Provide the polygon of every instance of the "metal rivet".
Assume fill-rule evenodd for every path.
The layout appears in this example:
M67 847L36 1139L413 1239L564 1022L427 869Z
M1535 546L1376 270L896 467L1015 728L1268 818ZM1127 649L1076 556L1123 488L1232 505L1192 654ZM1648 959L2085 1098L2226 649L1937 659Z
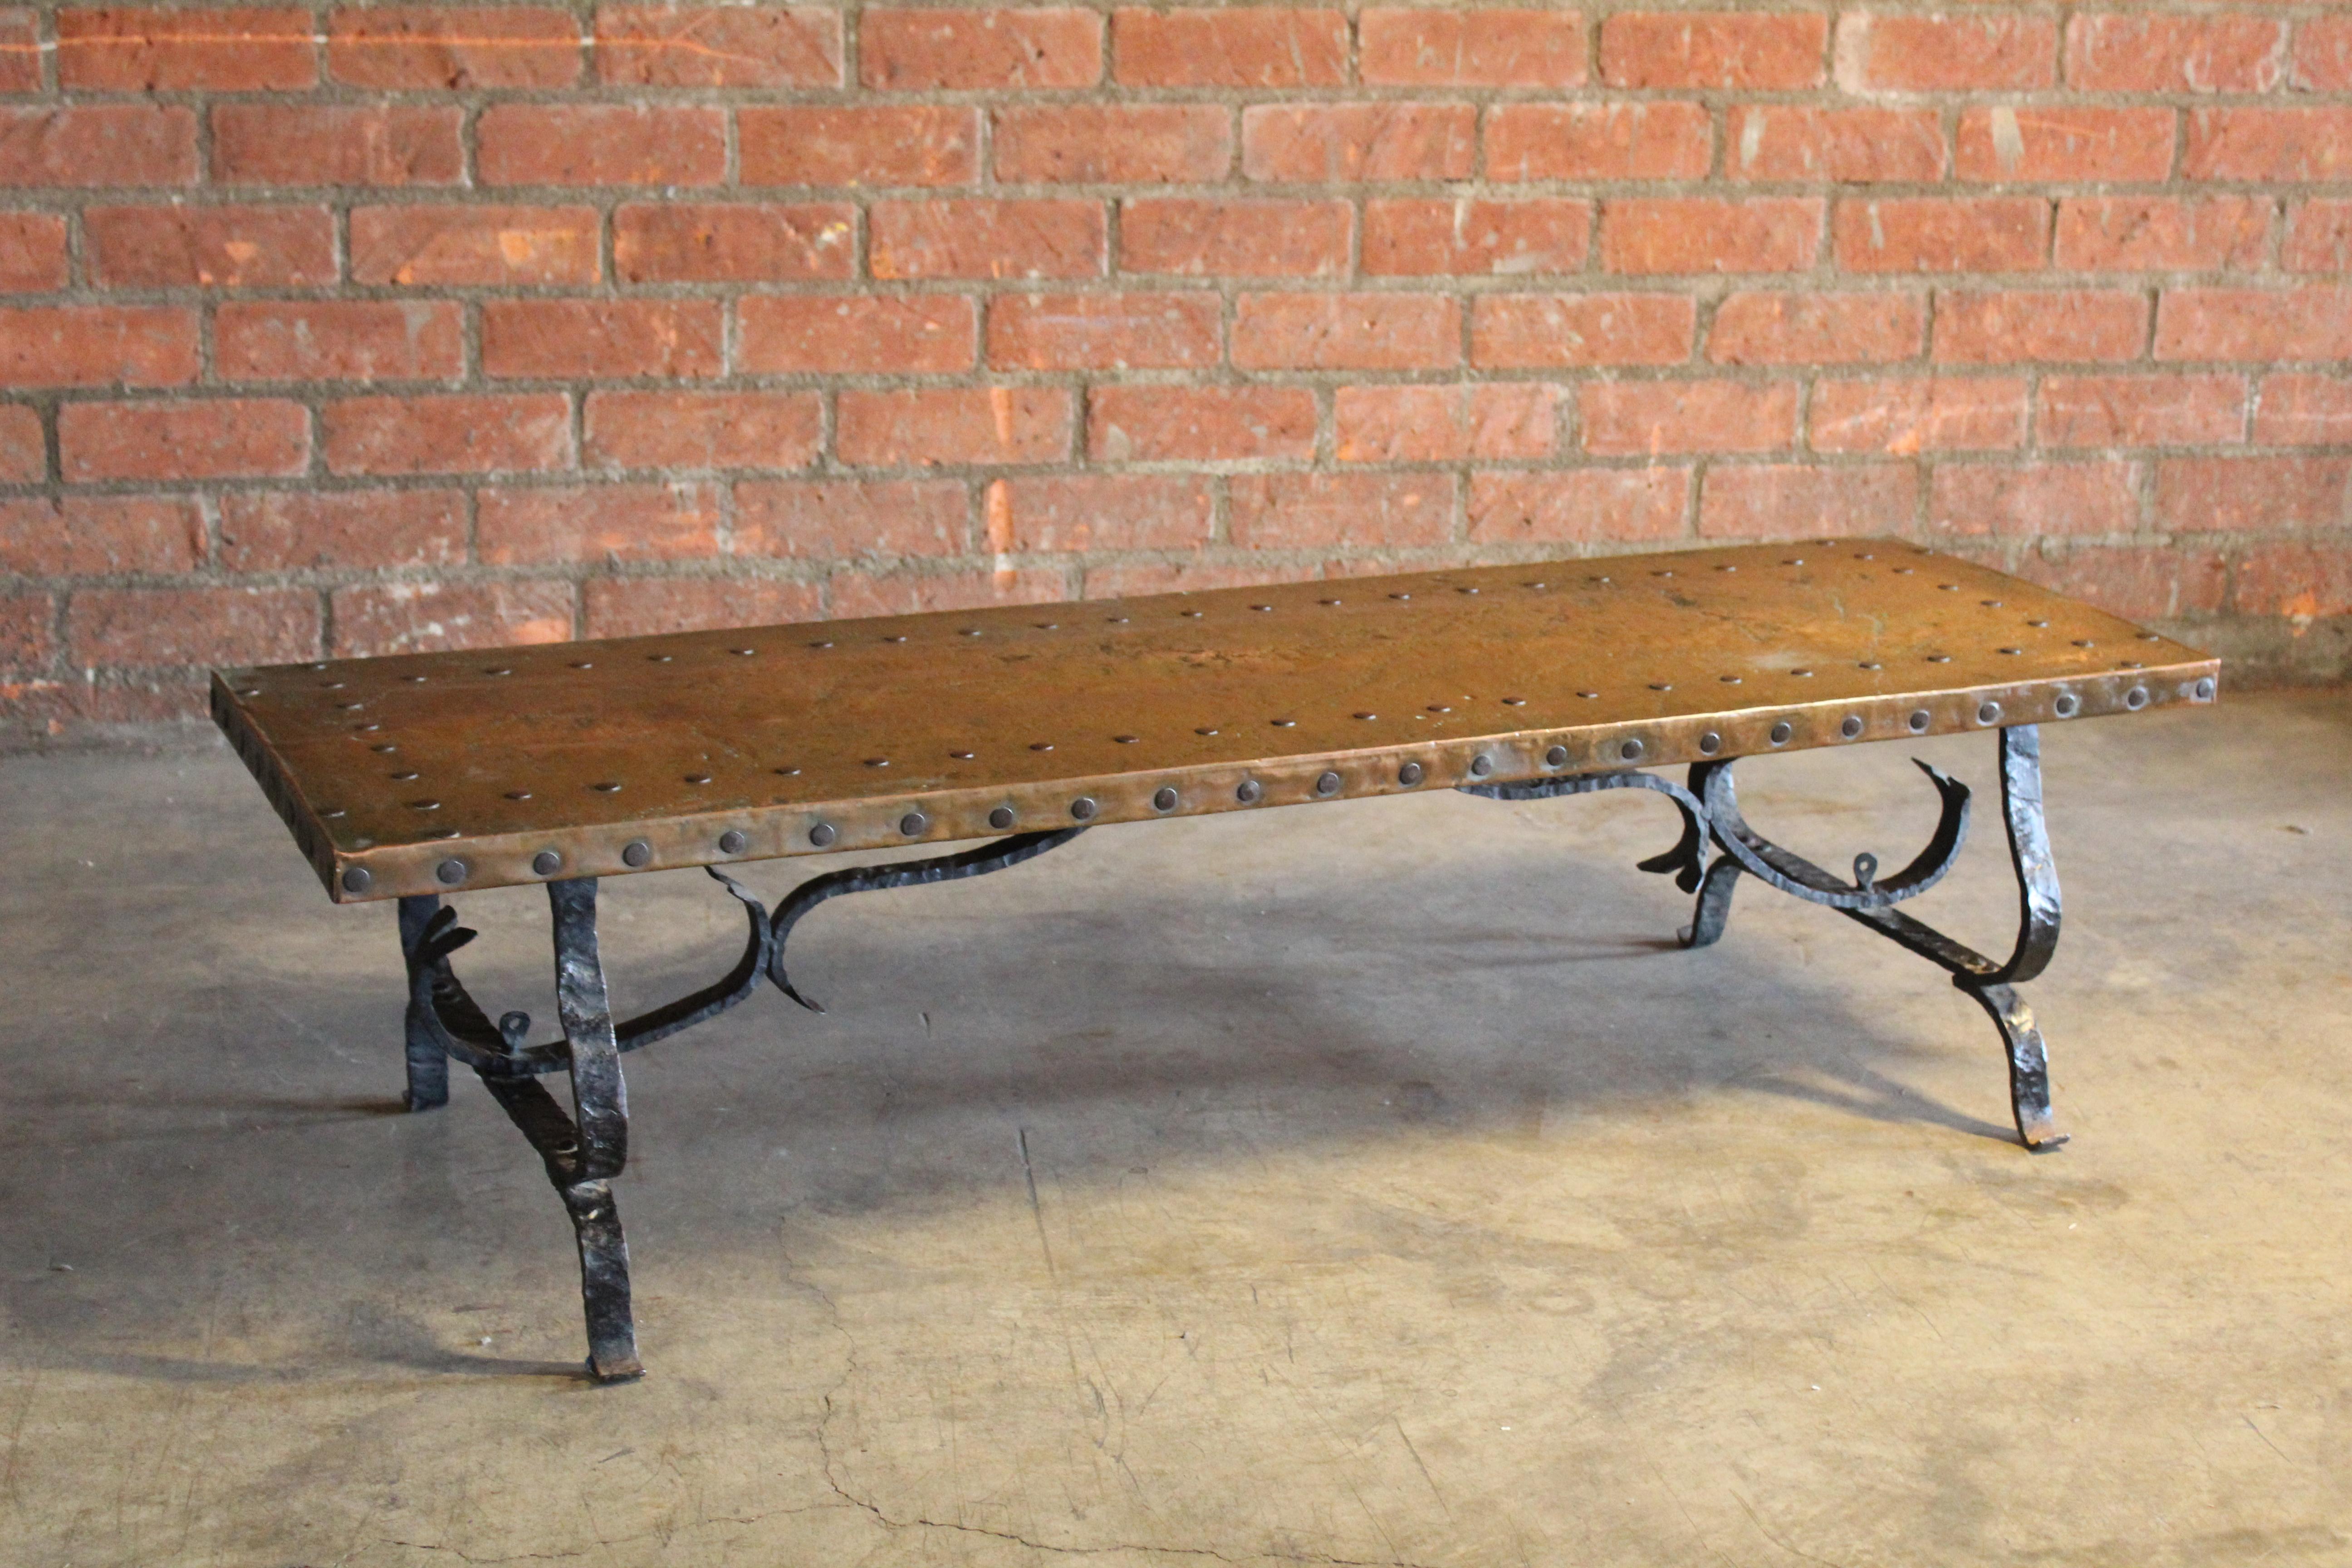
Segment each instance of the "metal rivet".
M1265 604L1256 604L1249 606L1253 611L1261 612L1270 612L1275 606Z
M2079 700L2074 693L2063 693L2056 698L2053 703L2053 710L2060 719L2072 718L2079 710Z
M600 782L591 785L592 790L600 793L618 793L623 786L617 782Z
M819 649L830 648L835 646L834 642L828 639L818 639L809 643L809 647Z
M1525 699L1517 697L1505 697L1501 699L1502 704L1507 706L1520 706L1525 705Z
M2199 679L2193 690L2196 698L2201 700L2212 699L2215 691L2215 682L2210 678Z
M1627 761L1636 760L1643 754L1644 745L1640 739L1628 739L1622 742L1619 748L1621 758Z
M652 654L646 656L647 661L664 663L673 661L673 656L667 654Z
M371 750L380 754L389 754L397 752L398 749L397 743L388 742L382 742L372 745Z
M2021 647L2003 647L1996 650L2000 653L2008 656L2021 655L2023 651Z
M642 868L649 862L652 853L650 846L646 841L641 839L633 841L626 845L621 853L624 864L633 868Z
M1580 690L1575 694L1581 700L1597 700L1601 695L1598 691L1588 690Z
M513 801L526 801L532 798L532 792L526 790L505 791L504 798Z
M682 782L693 785L700 785L707 784L712 782L712 775L706 773L685 774Z
M341 883L344 891L353 894L362 894L366 892L372 885L372 874L364 868L352 867L341 872Z
M2150 631L2141 631L2137 634L2139 640L2153 642L2162 640L2162 635Z
M1113 736L1115 743L1125 744L1139 743L1139 737L1130 734L1122 734Z
M1884 667L1877 661L1861 661L1858 665L1859 668L1866 670L1879 670Z
M2074 639L2071 645L2074 647L2086 649L2095 647L2096 644L2095 639Z
M551 849L539 852L532 859L531 868L534 873L542 877L554 875L562 867L562 858L560 853Z
M1568 762L1569 753L1566 746L1555 745L1546 751L1545 759L1547 765L1556 768L1564 765Z
M580 670L586 670L593 668L593 661L573 661L570 664L570 668Z
M1179 802L1178 792L1171 787L1163 787L1155 793L1152 798L1152 803L1155 808L1163 812L1174 809Z
M430 836L433 839L443 840L456 839L463 836L460 829L453 826L436 830Z
M717 845L721 852L730 855L741 854L748 846L748 837L740 830L730 830L720 836Z
M512 668L509 667L488 668L482 672L488 677L504 677L512 675Z
M793 766L773 768L772 773L781 776L797 776L801 772L800 768Z
M1927 710L1913 710L1906 721L1908 728L1915 733L1923 733L1930 727L1931 716Z
M343 808L336 807L329 807L320 809L320 816L325 819L338 819L345 816L346 813Z
M407 803L412 809L423 812L427 812L440 809L441 804L437 799L421 799Z
M1237 788L1235 792L1236 799L1244 804L1255 803L1263 795L1263 787L1255 780L1245 780Z
M440 862L436 870L436 879L445 885L455 885L463 881L467 875L467 868L463 860L452 858Z
M1850 715L1843 720L1841 725L1841 734L1847 739L1853 739L1862 734L1864 727L1864 721L1858 716Z
M1069 809L1071 816L1076 820L1083 822L1092 820L1097 813L1098 807L1097 801L1091 797L1082 796L1072 802Z
M1379 716L1377 712L1367 710L1354 712L1353 717L1360 721L1376 721Z
M1996 701L1988 700L1980 704L1976 713L1977 722L1989 725L1995 722L2000 716L2001 711L2000 705Z
M1016 820L1014 812L1009 807L1000 806L991 811L988 819L989 825L993 828L1001 831L1010 829Z
M1055 747L1053 742L1032 742L1028 748L1034 752L1042 752L1054 751Z
M898 828L902 835L908 837L918 837L929 827L929 819L922 812L910 812L900 817Z
M1720 682L1726 684L1738 684L1742 682L1743 678L1738 675L1727 675L1718 677Z
M1927 662L1941 664L1951 662L1951 656L1945 654L1935 654L1927 656Z
M1791 725L1785 721L1774 725L1769 733L1769 739L1774 746L1784 744L1790 739L1793 732Z
M409 782L417 779L420 775L416 771L402 771L393 773L387 775L391 779L397 782Z
M1797 678L1811 678L1815 672L1811 669L1807 668L1798 668L1790 670L1790 676Z
M864 765L874 768L883 768L890 765L887 758L868 758L864 760Z
M2143 688L2136 687L2126 693L2125 702L2127 709L2137 710L2146 706L2149 700L2147 691Z
M236 689L235 694L240 698L247 699L256 698L261 695L260 688L243 688Z
M736 647L730 650L733 655L749 657L756 654L758 650L754 647Z
M1720 750L1722 737L1716 731L1706 731L1699 737L1698 747L1702 754L1713 756Z
M1269 721L1273 727L1285 728L1296 727L1296 720L1287 718L1278 718Z
M837 830L829 823L819 823L811 828L808 837L811 843L819 847L828 847L837 840Z
M1315 787L1318 795L1328 796L1338 793L1341 787L1342 782L1340 775L1335 772L1326 772L1318 777Z
M1491 759L1484 754L1474 758L1469 765L1469 770L1473 776L1485 777L1492 771L1493 765Z
M1423 765L1414 762L1408 762L1401 766L1398 776L1400 784L1406 786L1417 785L1426 776Z
M1219 731L1216 727L1204 726L1196 728L1194 732L1198 735L1207 737L1218 735Z

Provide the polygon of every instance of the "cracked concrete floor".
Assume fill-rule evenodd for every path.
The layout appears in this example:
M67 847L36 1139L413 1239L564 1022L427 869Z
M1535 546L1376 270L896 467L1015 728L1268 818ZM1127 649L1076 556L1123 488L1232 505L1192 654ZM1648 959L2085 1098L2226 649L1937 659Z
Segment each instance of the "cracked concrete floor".
M2048 732L2052 820L2070 922L2054 968L2028 992L2051 1031L2067 1149L2037 1158L2013 1145L1991 1029L1932 969L1833 915L1745 883L1722 946L1674 951L1686 900L1630 863L1671 841L1672 810L1648 795L1511 805L1446 795L1108 829L1002 877L831 903L800 928L794 971L833 1010L814 1017L772 995L631 1059L635 1158L622 1183L649 1377L617 1389L584 1385L569 1230L523 1142L470 1080L439 1114L394 1115L401 989L390 906L331 909L236 762L213 746L0 761L0 1045L11 1115L1 1150L0 1560L21 1564L2284 1564L2352 1562L2352 1440L2345 1420L2352 1166L2344 1157L2352 1017L2352 696L2304 691ZM1927 834L1933 803L1896 747L1762 761L1745 771L1753 819L1833 866L1868 847L1897 865ZM707 879L675 873L610 884L605 952L624 1007L702 983L731 959L741 928ZM518 890L460 900L485 935L465 967L489 1005L550 1010L542 900ZM1992 813L1958 872L1914 908L1990 946L2014 909ZM1969 736L1918 747L1991 795L1990 742ZM771 898L810 867L753 868Z

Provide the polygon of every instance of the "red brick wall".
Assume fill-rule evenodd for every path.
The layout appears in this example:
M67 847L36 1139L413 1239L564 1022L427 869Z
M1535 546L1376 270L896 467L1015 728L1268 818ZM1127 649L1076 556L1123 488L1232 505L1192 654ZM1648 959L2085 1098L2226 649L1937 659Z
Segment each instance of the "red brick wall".
M199 666L1181 586L1734 538L1887 530L1979 556L2265 657L2326 663L2351 603L2352 11L2320 4L2157 5L1727 7L788 6L0 8L0 697L18 729L185 710Z

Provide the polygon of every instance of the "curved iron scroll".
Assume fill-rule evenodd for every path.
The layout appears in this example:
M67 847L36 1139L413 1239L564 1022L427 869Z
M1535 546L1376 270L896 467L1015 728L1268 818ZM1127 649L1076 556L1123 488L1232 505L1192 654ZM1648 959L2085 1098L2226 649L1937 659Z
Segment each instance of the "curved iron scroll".
M1668 851L1638 862L1638 868L1657 873L1675 873L1677 887L1687 893L1697 889L1706 870L1709 840L1702 801L1682 786L1657 775L1630 770L1538 780L1459 786L1461 792L1493 799L1517 801L1552 798L1619 788L1643 788L1664 794L1675 803L1682 817L1683 832L1679 842Z

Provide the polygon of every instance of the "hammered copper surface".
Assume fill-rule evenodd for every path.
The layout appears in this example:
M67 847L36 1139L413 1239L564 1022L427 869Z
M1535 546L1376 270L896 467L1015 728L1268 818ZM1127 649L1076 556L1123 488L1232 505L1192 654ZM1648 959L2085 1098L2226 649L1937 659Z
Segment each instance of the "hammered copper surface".
M338 900L483 887L1448 787L1463 783L1672 763L2116 712L2211 698L2218 664L2206 655L2014 578L1903 543L1868 540L1717 549L1249 588L225 671L214 678L214 710Z

